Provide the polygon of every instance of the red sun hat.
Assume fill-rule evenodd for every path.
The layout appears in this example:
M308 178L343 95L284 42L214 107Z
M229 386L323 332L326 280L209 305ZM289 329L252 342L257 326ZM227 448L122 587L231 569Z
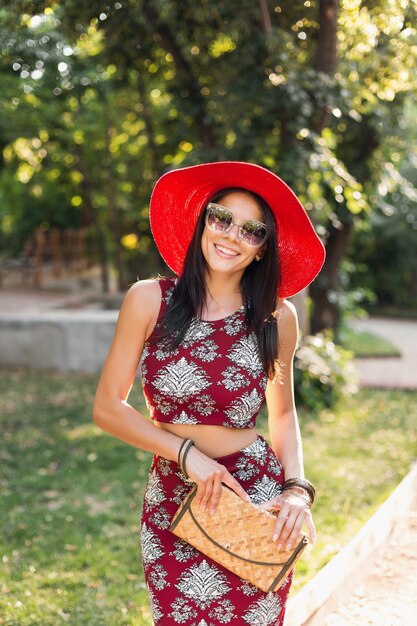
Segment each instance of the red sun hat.
M194 232L198 218L212 197L219 191L226 188L237 187L254 192L264 199L271 209L277 224L279 254L281 273L281 283L279 287L278 296L283 298L295 295L313 281L322 267L325 256L324 248L300 202L291 189L276 175L265 168L258 165L244 162L227 161L204 164L173 170L163 175L157 182L152 193L150 205L150 223L155 242L162 257L169 268L178 275L182 273L186 253Z

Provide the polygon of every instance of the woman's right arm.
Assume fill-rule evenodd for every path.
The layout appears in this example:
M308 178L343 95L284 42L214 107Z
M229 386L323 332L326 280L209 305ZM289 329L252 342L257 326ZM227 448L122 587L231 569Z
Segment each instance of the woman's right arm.
M135 377L145 341L151 333L157 318L161 300L161 292L157 281L141 281L132 286L126 296L120 311L113 340L101 374L93 406L93 419L97 426L119 439L133 446L176 461L179 449L183 440L175 435L157 427L129 404L127 400ZM223 466L193 447L187 459L187 471L191 479L198 484L197 502L211 511L215 510L220 497L220 486L222 481L233 489L240 497L246 499L246 493L240 485Z
M140 281L131 287L126 296L120 311L112 343L102 371L95 397L93 409L93 418L97 426L121 440L131 445L157 454L173 460L177 458L178 449L182 441L179 437L158 429L127 402L135 377L145 341L151 332L157 318L161 299L159 286L156 281Z

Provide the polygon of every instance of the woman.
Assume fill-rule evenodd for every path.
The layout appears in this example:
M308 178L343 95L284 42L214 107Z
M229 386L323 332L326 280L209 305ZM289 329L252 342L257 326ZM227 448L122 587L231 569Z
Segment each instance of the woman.
M188 492L197 484L196 502L213 514L219 501L222 482L242 497L278 513L273 538L279 551L293 546L304 523L313 542L316 535L310 511L311 491L303 479L302 448L293 397L292 362L297 341L297 321L294 307L283 298L297 293L315 278L324 260L324 249L296 196L275 174L254 164L234 162L205 164L168 172L157 182L151 198L150 221L155 241L164 260L180 278L138 281L129 291L121 309L113 342L103 370L94 405L94 420L98 426L130 445L155 453L144 500L141 531L142 557L155 626L189 625L198 626L264 624L282 625L291 575L275 593L265 593L225 569L171 533L169 528L173 515ZM126 402L140 361L143 386L152 423ZM256 417L266 396L271 447L255 431ZM191 440L181 469L178 454L185 440Z

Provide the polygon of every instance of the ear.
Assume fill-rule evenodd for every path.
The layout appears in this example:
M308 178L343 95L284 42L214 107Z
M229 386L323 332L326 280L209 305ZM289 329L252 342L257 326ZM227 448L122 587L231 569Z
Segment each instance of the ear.
M263 246L258 252L255 257L256 262L257 261L260 261L263 257L265 253L265 246Z

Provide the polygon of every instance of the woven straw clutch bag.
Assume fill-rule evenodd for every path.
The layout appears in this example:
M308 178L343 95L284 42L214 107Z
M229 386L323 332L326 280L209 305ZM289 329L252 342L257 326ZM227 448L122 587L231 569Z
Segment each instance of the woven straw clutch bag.
M214 517L195 504L196 487L189 493L174 516L170 529L174 534L188 542L201 552L237 575L266 592L274 591L281 585L308 543L305 533L301 533L296 548L290 551L277 551L276 544L272 542L273 529L276 519L274 515L250 503L245 502L230 489L222 485L222 495Z

